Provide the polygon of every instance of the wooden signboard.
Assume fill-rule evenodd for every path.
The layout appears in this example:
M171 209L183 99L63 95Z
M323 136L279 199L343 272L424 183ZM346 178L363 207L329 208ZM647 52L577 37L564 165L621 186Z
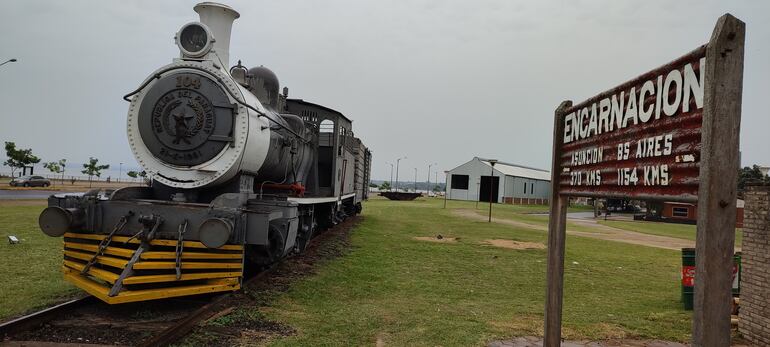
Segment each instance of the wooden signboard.
M736 183L739 164L739 140L745 24L727 13L719 19L708 43L675 60L576 105L569 101L563 102L555 112L553 145L551 217L549 224L547 288L545 319L545 346L559 346L561 342L561 327L566 211L570 196L609 197L645 200L698 202L696 279L693 324L693 346L728 346L730 341L731 272L736 208Z

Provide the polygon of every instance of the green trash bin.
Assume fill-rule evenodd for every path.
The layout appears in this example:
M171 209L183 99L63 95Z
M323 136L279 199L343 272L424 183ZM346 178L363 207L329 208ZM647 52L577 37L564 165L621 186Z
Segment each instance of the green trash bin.
M695 279L695 248L682 248L682 259L681 282L681 299L684 304L684 310L693 310L694 283Z
M683 302L685 310L693 310L693 301L695 278L695 269L696 257L694 248L682 248L682 262L681 285L681 301ZM738 296L740 291L741 259L741 252L735 252L733 259L734 262L732 272L733 277L732 292L733 296Z
M741 252L737 252L734 254L733 275L732 293L734 297L738 297L740 293L740 288L741 270L742 266L741 265Z

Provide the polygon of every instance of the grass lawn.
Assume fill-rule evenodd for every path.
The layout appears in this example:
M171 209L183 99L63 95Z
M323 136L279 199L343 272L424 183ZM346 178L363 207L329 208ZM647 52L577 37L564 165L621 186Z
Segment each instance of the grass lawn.
M45 201L30 202L0 201L0 282L0 321L33 309L47 306L73 296L76 292L74 287L64 281L61 274L62 252L62 239L48 237L40 231L37 222L38 215L45 206ZM14 235L21 240L20 244L11 245L7 241L9 235Z
M434 345L452 346L483 345L490 340L523 335L542 335L546 250L516 250L493 247L482 243L485 239L504 239L541 243L546 243L546 233L495 223L478 222L454 216L450 209L468 207L458 202L449 202L449 209L442 209L443 201L422 199L410 202L373 199L365 204L363 221L353 233L351 253L319 268L316 274L300 281L259 313L297 329L296 335L271 341L278 346L311 345L371 345L380 340L387 345ZM564 334L566 338L602 339L624 337L655 338L682 341L689 339L691 313L683 310L679 298L680 253L673 251L572 236L568 236L565 271ZM415 240L418 236L432 236L459 237L456 243L440 243Z
M599 221L599 223L609 226L642 233L692 240L696 240L696 226L694 225L657 222L635 221ZM742 239L742 229L736 229L735 240L736 246L740 246Z

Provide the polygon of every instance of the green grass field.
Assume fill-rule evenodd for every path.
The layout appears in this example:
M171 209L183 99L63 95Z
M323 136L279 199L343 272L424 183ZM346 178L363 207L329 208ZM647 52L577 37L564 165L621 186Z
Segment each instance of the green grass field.
M48 237L40 231L37 222L38 216L45 206L45 202L33 204L0 202L0 237L2 241L0 248L0 320L21 314L28 311L62 301L76 294L75 288L64 281L61 274L62 252L62 239ZM22 241L18 244L11 245L7 241L9 235L14 235Z
M295 327L296 335L273 341L278 346L309 345L367 345L381 341L388 345L482 345L491 340L520 335L541 335L543 316L546 250L517 250L498 248L483 244L485 239L502 239L546 243L546 233L493 223L477 222L454 216L450 209L468 207L458 202L450 202L448 210L441 208L443 202L438 200L420 200L409 202L372 200L365 204L364 219L352 236L353 250L346 256L332 261L318 270L317 274L299 282L262 312L269 318ZM689 338L690 314L683 310L679 298L680 252L570 236L567 240L565 279L564 337L599 339L623 337L656 338L683 341ZM415 240L418 236L432 236L459 237L457 243L438 243Z
M269 340L273 345L355 345L374 344L379 340L388 345L482 345L491 340L523 335L542 335L546 250L517 250L493 247L484 243L487 238L546 243L546 232L458 217L451 210L475 208L475 203L450 201L446 210L441 199L402 202L374 199L365 204L364 220L352 233L352 248L346 256L328 261L313 275L300 280L265 307L243 314L262 316L292 327L298 332L293 336ZM679 298L680 252L572 236L568 236L565 276L564 337L574 339L601 339L625 337L654 338L681 341L689 340L690 313L683 310ZM12 234L23 240L19 245L0 245L0 320L71 297L79 292L61 279L61 239L50 238L39 232L36 220L44 205L18 206L5 203L0 206L0 238ZM499 218L511 218L538 225L547 221L547 217L530 214L544 211L544 206L494 205L493 215ZM459 238L455 243L437 243L413 239L438 235Z

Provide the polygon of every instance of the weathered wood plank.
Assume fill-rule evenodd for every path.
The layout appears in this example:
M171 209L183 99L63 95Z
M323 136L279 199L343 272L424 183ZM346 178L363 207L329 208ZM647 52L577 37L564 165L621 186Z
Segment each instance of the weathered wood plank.
M561 328L563 293L563 281L566 228L566 215L568 204L568 198L560 196L559 185L561 150L562 146L562 135L564 128L563 116L566 109L572 106L572 101L565 101L555 110L554 121L553 150L552 157L550 215L548 237L548 253L545 316L545 326L544 347L557 347L561 345Z
M736 183L739 164L739 135L741 112L745 24L727 13L718 20L707 48L706 60L700 179L698 195L698 212L696 250L696 278L693 321L693 346L730 346L731 277L736 211Z

